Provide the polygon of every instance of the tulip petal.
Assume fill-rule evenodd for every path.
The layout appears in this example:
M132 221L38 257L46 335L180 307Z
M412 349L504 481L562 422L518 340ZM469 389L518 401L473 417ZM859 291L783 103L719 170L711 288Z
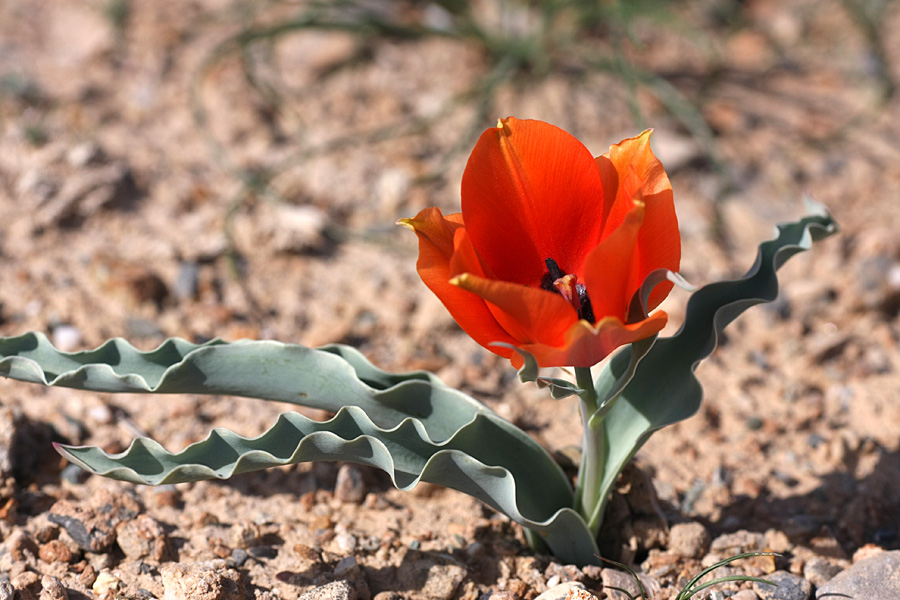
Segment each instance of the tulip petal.
M470 273L466 273L454 278L452 283L478 296L485 301L499 324L513 337L517 339L516 346L531 342L554 345L562 343L566 332L578 319L576 311L563 297L558 294L537 288L479 277ZM490 342L505 341L497 339Z
M625 322L632 297L644 280L634 281L636 273L634 266L636 258L635 254L645 217L645 206L641 199L629 200L631 208L621 225L592 250L585 261L584 272L584 280L591 302L594 314L601 318L608 315Z
M543 344L520 344L520 348L531 353L542 367L566 366L579 367L591 367L604 359L621 346L650 337L663 329L668 317L664 311L658 311L643 321L626 325L619 320L611 317L602 320L595 325L591 325L587 321L581 320L574 324L566 333L564 342L560 347ZM519 369L525 363L519 354L513 354L510 358L513 367Z
M489 268L485 265L474 246L468 234L467 230L463 227L458 229L454 232L453 243L453 253L450 260L449 269L451 278L467 273L475 275L479 277L494 278L491 273Z
M681 250L680 237L671 184L662 165L652 152L649 141L652 131L648 130L636 137L628 139L610 147L609 153L595 159L602 177L605 194L603 239L607 237L621 225L632 208L632 199L639 194L645 204L644 222L638 236L630 281L642 281L651 272L659 268L664 268L677 272L680 264ZM672 287L672 283L663 283L651 292L648 309L652 310L667 296Z
M420 236L419 274L469 335L494 352L521 362L520 356L497 342L530 351L542 366L592 366L620 346L656 334L664 325L668 316L662 312L643 318L664 299L672 287L668 280L650 291L646 310L629 313L636 294L650 274L659 269L677 271L680 261L680 239L671 186L665 171L649 147L650 131L610 147L609 153L594 159L582 144L567 133L546 123L508 118L482 135L468 161L462 184L462 213L445 217L436 209L424 210L414 219L400 220ZM544 278L549 269L554 285L569 284L562 295L552 292ZM578 319L583 310L587 320Z
M603 184L597 164L587 149L576 138L556 127L544 122L507 118L482 134L470 157L462 181L462 207L468 233L483 260L501 280L537 287L545 270L545 258L553 258L566 273L579 272L585 256L598 242L603 224Z
M401 219L400 224L415 230L419 239L419 258L417 264L417 270L424 283L442 302L462 329L474 339L483 345L496 341L511 343L517 342L500 326L483 300L476 295L449 283L453 276L450 272L450 263L454 253L454 233L464 230L460 213L443 216L440 210L436 208L423 209L414 219ZM502 352L492 348L494 352L508 357L513 351Z

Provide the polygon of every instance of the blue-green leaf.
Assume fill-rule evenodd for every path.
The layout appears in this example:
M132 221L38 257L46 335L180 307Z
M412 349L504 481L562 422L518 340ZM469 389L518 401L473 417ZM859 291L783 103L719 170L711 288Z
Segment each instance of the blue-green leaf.
M335 412L345 405L359 406L381 427L394 427L407 417L421 418L433 439L446 439L475 414L490 409L469 396L446 386L433 374L423 371L401 374L391 374L376 368L353 348L336 345L318 349L272 341L240 341L227 344L219 339L199 346L180 339L169 339L153 351L141 352L122 339L110 339L97 349L75 353L58 352L42 333L29 333L17 337L0 339L0 375L47 385L105 392L214 394L250 397L291 403Z
M634 375L602 422L606 448L602 489L608 492L625 464L656 430L692 416L700 407L703 389L694 374L695 367L714 350L719 335L725 327L751 306L774 300L778 292L777 270L792 256L811 247L813 243L837 232L837 225L824 208L809 201L810 215L795 222L779 225L776 239L761 243L755 265L740 279L708 284L692 294L687 306L685 320L679 331L671 337L658 339L638 365ZM631 348L626 348L604 366L597 383L598 390L611 387L627 373L631 364ZM590 520L591 526L598 527L604 506L599 506Z
M334 418L322 424L288 412L271 429L258 438L248 439L218 428L205 440L173 455L151 440L139 439L125 453L111 456L94 447L59 447L64 455L88 470L127 481L155 484L228 477L234 474L278 465L317 460L345 460L384 469L400 489L408 489L423 480L472 494L536 533L557 557L577 563L593 562L596 545L582 518L572 511L573 492L566 476L542 446L476 400L443 384L436 376L425 372L391 374L376 368L354 349L340 345L317 349L269 341L211 342L200 346L172 338L150 352L140 352L121 339L110 340L95 350L77 353L60 353L42 334L0 339L0 374L37 383L106 392L224 394L288 402L338 413Z
M549 389L552 398L557 399L562 399L573 395L582 394L582 390L573 382L564 379L547 377L540 375L540 368L534 355L527 351L510 344L497 342L493 345L506 347L516 352L523 360L523 364L517 373L521 382L526 383L532 382L542 389Z
M126 452L112 456L95 447L60 447L61 453L71 461L98 474L135 483L156 485L215 478L225 479L237 474L274 466L321 460L341 460L376 467L386 472L399 489L410 490L422 480L458 490L477 498L539 534L555 554L576 562L591 560L596 547L581 518L568 509L560 510L572 499L568 492L553 488L544 478L546 474L535 464L531 444L523 445L516 429L494 414L482 412L442 444L430 440L420 421L409 418L390 430L377 427L360 408L349 406L340 409L330 421L318 422L292 412L282 414L272 428L257 438L248 439L223 429L214 429L208 438L176 454L169 453L154 441L142 438L135 440ZM508 469L497 463L513 465Z

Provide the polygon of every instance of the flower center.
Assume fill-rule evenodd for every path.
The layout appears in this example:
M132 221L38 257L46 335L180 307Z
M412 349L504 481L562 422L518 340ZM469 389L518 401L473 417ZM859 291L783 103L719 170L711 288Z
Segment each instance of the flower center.
M540 288L562 295L576 310L579 318L594 324L595 318L589 296L585 285L577 281L577 276L573 274L566 274L554 259L548 257L545 261L547 270L542 277Z

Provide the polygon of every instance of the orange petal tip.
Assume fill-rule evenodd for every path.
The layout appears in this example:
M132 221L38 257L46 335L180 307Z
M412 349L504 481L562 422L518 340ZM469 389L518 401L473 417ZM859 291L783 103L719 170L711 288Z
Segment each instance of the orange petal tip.
M416 231L416 228L414 224L414 219L410 218L402 218L397 220L395 224L407 228L412 231Z

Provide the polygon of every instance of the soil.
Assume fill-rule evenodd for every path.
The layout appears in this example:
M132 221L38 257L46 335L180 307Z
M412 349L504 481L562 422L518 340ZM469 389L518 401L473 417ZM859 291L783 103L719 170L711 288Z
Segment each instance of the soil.
M608 68L517 72L482 96L465 95L491 68L493 56L473 41L435 36L405 38L302 28L241 48L233 38L248 26L283 23L306 8L304 3L74 1L48 3L7 0L0 11L0 335L43 330L64 350L90 348L119 335L148 350L167 338L272 338L314 346L334 342L355 345L384 370L430 369L521 426L555 452L579 444L576 405L517 382L512 368L463 334L415 273L416 241L393 222L433 204L453 213L472 136L506 114L549 121L574 133L596 154L647 125L655 127L654 147L671 176L683 239L683 276L696 285L742 274L775 223L802 215L804 193L829 206L843 231L784 266L780 300L742 316L698 373L707 394L699 415L656 434L639 454L612 507L603 541L606 554L642 569L659 587L655 597L666 598L703 566L740 551L770 549L784 554L735 564L733 572L758 575L784 569L818 585L863 553L900 547L900 350L900 118L900 102L891 85L900 75L900 8L893 4L869 21L836 0L703 2L664 21L636 19L623 58L656 82L630 91L627 78ZM213 426L257 436L292 406L236 398L115 396L38 387L6 380L0 382L3 486L0 495L0 565L22 597L180 598L177 581L212 573L209 598L296 598L333 580L351 580L361 598L480 598L490 590L529 599L558 583L577 579L596 594L614 598L608 570L575 568L529 553L519 528L466 496L431 486L398 493L379 472L324 463L245 474L228 481L144 488L84 475L52 452L52 440L122 450L137 435L149 435L172 451L203 438ZM372 9L400 23L441 23L447 16L429 3L383 3ZM675 332L688 294L677 290L665 304ZM589 36L599 53L616 54L608 29ZM72 536L71 521L99 523L88 541ZM472 9L491 26L493 2ZM721 589L729 595L753 585L734 583Z

